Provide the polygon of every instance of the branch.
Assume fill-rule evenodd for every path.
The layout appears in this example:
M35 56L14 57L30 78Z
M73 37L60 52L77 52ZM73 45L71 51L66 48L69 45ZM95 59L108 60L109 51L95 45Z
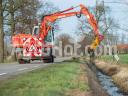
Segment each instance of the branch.
M5 18L10 14L8 13L3 17Z
M4 21L4 25L11 25L11 24L6 22L6 24Z
M7 0L6 0L4 6L3 5L3 10L4 12L7 6Z

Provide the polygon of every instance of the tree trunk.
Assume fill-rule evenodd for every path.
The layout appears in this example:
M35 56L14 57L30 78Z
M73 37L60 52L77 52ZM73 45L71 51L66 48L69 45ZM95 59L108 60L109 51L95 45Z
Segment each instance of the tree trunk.
M13 34L15 31L15 22L14 17L14 13L12 11L11 16L11 36L13 36Z
M10 8L10 13L9 11L11 18L10 17L11 25L11 35L12 37L15 31L15 25L14 12L15 14L14 7L14 1L13 0L9 0ZM12 61L16 61L16 58L15 51L12 55L11 58L12 56L11 60L12 58Z
M0 63L4 61L4 40L3 27L3 11L2 4L2 0L0 0Z
M11 21L10 19L11 23L11 36L12 36L15 30L15 26L14 13L15 13L14 8L14 1L13 0L9 0L9 2L10 6L9 11L11 18L10 17Z
M11 15L11 35L12 37L15 31L15 24L14 13L12 11L10 15ZM16 55L14 51L14 54L12 56L12 61L16 61Z

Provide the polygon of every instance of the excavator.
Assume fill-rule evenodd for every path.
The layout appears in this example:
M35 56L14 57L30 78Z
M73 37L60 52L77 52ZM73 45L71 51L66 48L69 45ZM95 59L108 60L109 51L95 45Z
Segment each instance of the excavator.
M29 63L34 60L43 60L43 61L48 63L50 62L54 62L55 55L53 57L52 50L54 46L54 45L50 43L54 40L54 34L53 30L54 30L53 24L56 20L64 18L73 16L77 16L79 18L82 16L80 15L86 16L89 24L92 26L95 38L94 39L94 40L90 46L89 51L90 53L93 52L100 43L104 38L104 36L100 34L98 27L97 21L96 20L93 15L89 12L88 8L86 7L82 4L81 4L78 6L69 8L65 10L53 13L53 14L46 15L42 17L40 25L34 27L32 34L16 34L13 36L12 37L12 42L13 46L16 50L16 55L17 59L20 64ZM81 9L78 11L71 11L73 10L78 7ZM50 40L48 40L48 38L50 35ZM50 54L45 54L45 53L49 53ZM47 52L48 51L50 52Z

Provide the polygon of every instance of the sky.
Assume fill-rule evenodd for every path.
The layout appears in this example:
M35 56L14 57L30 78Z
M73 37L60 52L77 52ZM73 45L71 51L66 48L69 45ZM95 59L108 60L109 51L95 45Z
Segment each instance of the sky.
M104 0L105 4L105 5L109 6L112 11L111 12L112 19L113 17L116 21L117 22L121 25L122 28L128 29L128 5L124 4L110 3L106 3L109 2L115 2L115 0ZM71 7L72 6L76 6L80 4L83 4L88 7L89 6L94 6L96 2L96 0L45 0L43 1L50 2L51 2L60 9L63 10ZM63 33L70 33L71 35L75 34L75 32L77 25L77 21L76 17L69 17L71 18L66 18L62 20L59 22L60 26L60 29L62 29L58 32ZM128 0L116 0L116 2L128 3ZM128 35L128 33L121 30L118 31L119 34L123 32L123 33ZM97 0L100 1L102 0Z

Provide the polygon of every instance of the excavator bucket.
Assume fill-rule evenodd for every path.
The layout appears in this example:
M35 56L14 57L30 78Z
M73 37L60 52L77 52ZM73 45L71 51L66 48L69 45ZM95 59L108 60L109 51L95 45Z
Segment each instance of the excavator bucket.
M96 37L94 41L93 41L91 45L91 49L95 49L100 43L100 41L98 37Z

